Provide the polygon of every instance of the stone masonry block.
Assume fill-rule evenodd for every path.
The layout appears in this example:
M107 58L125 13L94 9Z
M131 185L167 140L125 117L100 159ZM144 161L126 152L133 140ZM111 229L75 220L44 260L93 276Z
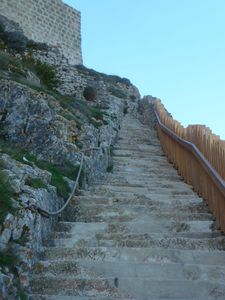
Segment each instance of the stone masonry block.
M20 24L21 27L27 37L35 41L45 43L49 45L54 45L59 44L62 52L69 60L70 64L82 64L81 37L80 12L65 4L60 0L0 0L0 14Z

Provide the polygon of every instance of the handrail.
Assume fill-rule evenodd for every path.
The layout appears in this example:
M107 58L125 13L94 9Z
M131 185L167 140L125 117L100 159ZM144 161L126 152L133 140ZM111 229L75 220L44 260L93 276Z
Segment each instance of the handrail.
M212 212L216 222L216 227L225 233L225 172L223 165L225 162L225 141L220 140L220 138L212 133L210 129L202 125L189 125L186 129L178 122L171 117L159 100L150 103L151 110L154 114L159 137L164 153L177 169L179 174L180 174L186 183L192 185L197 194L203 198L208 205L209 212Z
M32 205L27 207L27 208L32 210L33 211L38 211L41 216L48 218L51 216L55 216L61 213L68 205L73 197L77 187L77 185L79 181L83 165L84 159L84 152L94 150L98 150L106 148L110 149L110 146L105 146L103 147L94 147L82 150L82 151L78 152L81 153L81 157L79 170L71 193L64 205L59 209L57 211L51 212L44 209L36 205Z
M183 139L161 122L160 118L155 108L154 111L157 121L161 129L169 136L174 140L191 152L195 156L207 173L211 178L222 194L225 196L225 182L215 169L203 155L196 146L192 143L188 141Z

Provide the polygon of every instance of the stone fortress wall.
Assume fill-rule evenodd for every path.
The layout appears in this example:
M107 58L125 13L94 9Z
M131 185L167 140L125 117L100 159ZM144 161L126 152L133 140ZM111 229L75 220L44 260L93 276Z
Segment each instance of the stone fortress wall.
M45 43L49 45L57 46L68 59L70 64L82 64L81 39L81 29L80 18L81 20L80 12L65 4L60 0L0 0L0 14L15 22L19 23L25 34L28 38L38 42Z

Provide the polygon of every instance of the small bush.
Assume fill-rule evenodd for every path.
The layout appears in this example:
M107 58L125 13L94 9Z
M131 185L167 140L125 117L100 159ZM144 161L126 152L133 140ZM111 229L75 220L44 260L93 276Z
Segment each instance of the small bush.
M30 186L36 189L42 188L47 189L47 185L39 178L28 178L25 182L25 184Z
M109 165L107 168L107 172L109 173L113 171L113 165Z
M25 50L27 46L28 40L22 32L17 31L13 31L9 32L5 31L5 27L1 24L0 25L0 40L3 41L6 46L10 49L16 50L19 51L23 51Z
M20 61L14 57L3 51L0 51L0 70L8 71L12 72L25 76L26 73L25 72L23 69L23 67L21 61Z
M95 101L97 96L97 92L95 88L90 86L89 86L85 88L83 94L84 98L88 101Z
M135 99L137 98L133 95L130 95L130 99L133 101L137 100Z
M6 44L8 48L19 51L24 51L26 49L28 40L24 35L22 32L5 32L4 38L5 37L4 41Z
M56 75L56 71L54 67L46 63L44 63L39 60L35 59L30 55L25 57L24 56L23 62L24 66L25 66L29 69L33 70L34 71L41 81L43 85L50 89L54 89L58 87L60 83L60 81L57 77Z
M128 107L125 107L123 111L124 114L127 114L128 112Z
M18 260L17 256L15 255L11 249L8 249L4 251L0 251L0 266L7 267L14 267Z
M115 88L116 87L111 87L107 90L114 96L120 98L126 99L127 97L125 92L121 89Z
M13 207L12 200L13 196L15 196L15 195L12 189L6 179L4 175L2 170L0 170L0 204L1 202L0 211L0 224L2 224L8 212L14 214L15 212L15 208Z
M92 117L93 117L97 120L103 120L105 115L107 115L107 113L103 111L96 106L97 107L92 107L90 108L91 116Z

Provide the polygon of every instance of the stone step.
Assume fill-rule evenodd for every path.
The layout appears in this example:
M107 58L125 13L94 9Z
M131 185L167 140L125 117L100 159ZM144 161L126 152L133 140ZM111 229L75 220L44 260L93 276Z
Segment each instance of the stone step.
M118 262L102 261L94 261L79 259L81 260L67 260L46 261L40 261L38 264L39 268L36 270L35 274L47 276L57 276L58 274L74 279L81 278L90 280L96 278L96 276L101 276L101 278L107 279L108 282L112 282L114 278L127 278L129 273L129 278L144 278L150 280L166 280L170 278L174 280L197 280L225 284L224 278L225 276L225 266L211 266L190 264L172 263L167 262L161 263L147 262L137 263L116 261Z
M182 213L187 214L190 212L190 214L194 213L198 214L208 214L207 206L196 205L192 207L188 206L184 207L176 205L169 205L165 203L163 208L158 204L152 204L147 205L141 204L130 204L127 200L127 203L116 201L112 204L107 205L105 204L97 204L93 201L94 202L84 202L80 205L70 206L76 210L77 214L83 213L85 214L90 213L90 216L94 215L98 216L100 214L107 212L111 215L114 214L120 215L124 215L129 212L134 216L138 214L139 212L141 216L144 212L154 218L154 214L158 216L158 215L165 216L169 215L172 217Z
M185 298L192 299L196 298L197 299L201 298L206 299L216 300L221 299L225 299L225 285L223 284L194 280L190 281L168 279L163 281L151 280L139 278L132 279L128 278L123 278L119 280L119 287L125 291L129 291L133 295L139 299L162 299L162 298L174 300L177 299L181 300Z
M83 232L86 236L91 231L97 233L101 232L114 233L128 233L130 232L138 234L145 233L153 233L157 234L164 233L171 234L173 235L179 233L200 233L211 233L219 234L222 236L221 232L216 230L212 231L212 228L214 228L214 221L197 221L175 222L171 219L163 219L159 220L157 217L149 219L144 219L128 222L124 222L120 223L116 222L100 222L96 223L72 222L68 222L62 221L58 223L55 229L55 232L63 232L70 233L73 235L82 235Z
M129 173L125 172L121 174L116 173L115 175L112 171L104 180L97 180L96 179L95 184L111 184L124 185L124 186L128 184L146 184L153 181L157 179L157 181L167 181L168 183L175 182L179 182L183 180L176 174L172 175L162 174L158 174L157 178L154 174L143 174L129 175Z
M224 266L225 256L225 251L214 250L213 252L209 250L187 250L156 248L147 248L143 247L141 248L135 247L137 248L119 247L115 248L111 247L84 247L68 248L70 247L54 247L56 248L47 247L43 248L43 251L41 257L46 260L67 259L73 260L74 259L84 259L89 261L122 262L132 262L157 263L161 264L168 263L174 263L202 265L202 264L210 266Z
M189 186L182 183L178 184L176 184L172 182L163 184L157 181L158 182L149 182L148 185L144 186L133 186L111 185L107 184L101 185L96 185L95 187L89 188L86 192L87 195L91 193L92 194L99 195L103 195L110 192L122 194L125 193L133 193L138 195L149 194L150 192L171 195L194 195L193 191Z
M160 155L163 155L162 148L161 150L160 145L158 141L156 140L149 144L135 144L121 143L121 142L115 146L114 146L113 150L127 150L136 151L140 151L140 153L144 152L148 152L150 155L153 150L153 154L156 149Z
M46 246L53 247L93 247L118 247L149 248L179 249L184 250L225 250L225 237L207 238L196 238L174 237L163 236L157 237L157 235L147 234L149 235L121 235L117 234L111 235L104 234L100 234L93 237L79 237L71 239L50 239L46 241Z
M145 164L154 165L155 163L158 164L168 166L168 162L165 156L154 154L153 155L152 153L145 156L143 154L141 155L137 155L133 157L129 156L122 155L122 156L114 154L113 155L113 159L115 162L128 163L131 165L140 165Z
M146 173L150 173L154 171L156 172L163 173L172 172L171 170L171 166L165 161L160 162L158 161L138 160L132 161L132 158L130 162L128 161L123 161L120 159L116 160L114 157L113 162L113 166L118 169L118 173L121 169L127 170L135 169L140 169L138 170L142 172L145 171Z
M113 168L112 173L114 174L118 174L119 176L125 173L127 174L130 173L136 174L137 176L145 174L154 175L155 175L155 178L158 178L158 181L160 177L157 176L162 176L162 174L167 174L167 176L170 176L177 175L177 173L175 169L167 167L164 167L160 169L155 166L156 167L138 166L133 166L126 164L121 164L113 163Z
M121 197L116 198L108 197L110 198L102 197L90 197L92 196L87 197L83 196L84 197L75 198L73 203L70 208L79 210L80 209L95 209L99 207L99 206L106 209L110 206L112 207L114 206L122 209L124 206L128 207L146 207L147 210L151 209L151 211L155 211L156 213L160 211L165 211L170 212L179 211L179 213L183 213L187 212L194 213L208 213L208 206L202 201L197 202L196 200L190 201L182 201L171 199L171 201L155 201L148 198L136 198L138 199L120 198Z
M206 203L200 198L196 195L191 195L193 196L187 195L160 195L156 193L139 194L131 193L127 193L122 195L118 195L117 197L101 195L93 195L84 193L74 197L74 203L79 205L85 203L85 204L89 203L95 205L99 204L106 205L111 205L115 203L119 204L146 205L146 206L157 205L162 206L162 210L164 210L164 206L168 206L171 207L172 205L179 206L189 206L191 207L195 205L204 205L204 207L207 207Z
M135 300L132 296L132 298L121 298L120 296L116 298L114 297L107 297L99 295L97 296L92 297L78 296L74 296L56 295L41 295L35 294L37 295L33 295L29 296L29 300L114 300L118 299L125 300L131 300L129 299ZM140 300L141 299L136 299L136 300ZM201 300L203 299L199 299L197 300ZM152 300L154 300L153 298Z
M117 284L124 295L122 296L118 289L112 286L115 279L109 284L108 280L102 279L89 280L68 278L67 276L42 276L36 277L32 280L32 292L33 294L42 292L51 295L57 294L60 295L67 295L92 297L96 296L113 297L124 299L123 297L129 297L129 293L140 299L160 299L164 298L171 299L181 299L189 297L191 299L201 297L207 299L216 299L225 297L225 285L223 284L205 281L195 280L178 280L168 279L163 281L140 278L117 278Z
M221 236L221 233L219 232L179 232L181 233L177 233L171 234L171 237L179 237L197 239L205 239L216 238ZM51 234L50 238L55 239L68 239L73 238L73 237L72 233L68 232L53 232L55 233Z
M70 237L74 238L76 236L83 237L91 235L92 237L97 235L101 233L108 234L136 234L144 235L148 234L160 236L160 235L175 236L195 238L215 237L222 236L221 232L210 228L214 228L214 222L210 221L199 221L175 222L170 219L163 219L159 220L156 216L155 218L138 220L129 222L121 222L123 223L113 222L108 223L106 222L89 222L91 223L83 222L60 222L58 223L54 234L61 237L60 233L61 234Z
M135 221L118 223L119 222L109 222L111 223L103 222L90 223L82 222L59 222L55 230L57 232L64 232L69 233L73 235L82 234L88 235L89 232L96 233L104 232L111 233L128 233L141 234L145 233L160 234L160 233L173 235L186 233L190 234L203 233L208 233L222 236L221 232L214 229L214 221L189 221L175 222L170 219L163 219L153 218L149 219L147 218L145 219L140 219Z
M144 157L148 158L151 157L152 159L152 155L166 159L166 158L162 152L163 151L159 151L159 149L162 150L157 146L158 147L152 146L152 148L151 153L149 150L147 151L134 150L126 149L121 149L117 147L115 148L113 148L113 157L128 157L133 156L136 158L140 157L140 158Z
M31 288L32 294L44 294L51 295L74 296L78 296L95 297L96 295L101 298L102 297L113 297L123 299L130 296L128 293L123 293L119 292L117 288L113 286L113 281L112 285L105 279L101 278L91 279L75 278L71 278L67 276L60 275L55 276L45 275L33 275L31 282Z
M151 213L147 214L141 214L134 211L132 214L127 208L126 212L116 211L109 211L105 214L98 213L100 215L91 215L92 211L87 209L84 214L79 214L79 212L75 215L73 214L65 216L64 219L65 221L74 222L94 223L113 222L129 222L133 220L134 222L140 219L148 218L152 218L156 216L163 219L171 219L175 222L188 221L212 221L213 219L212 215L208 213L179 213L175 214L176 212L172 215L168 212Z

